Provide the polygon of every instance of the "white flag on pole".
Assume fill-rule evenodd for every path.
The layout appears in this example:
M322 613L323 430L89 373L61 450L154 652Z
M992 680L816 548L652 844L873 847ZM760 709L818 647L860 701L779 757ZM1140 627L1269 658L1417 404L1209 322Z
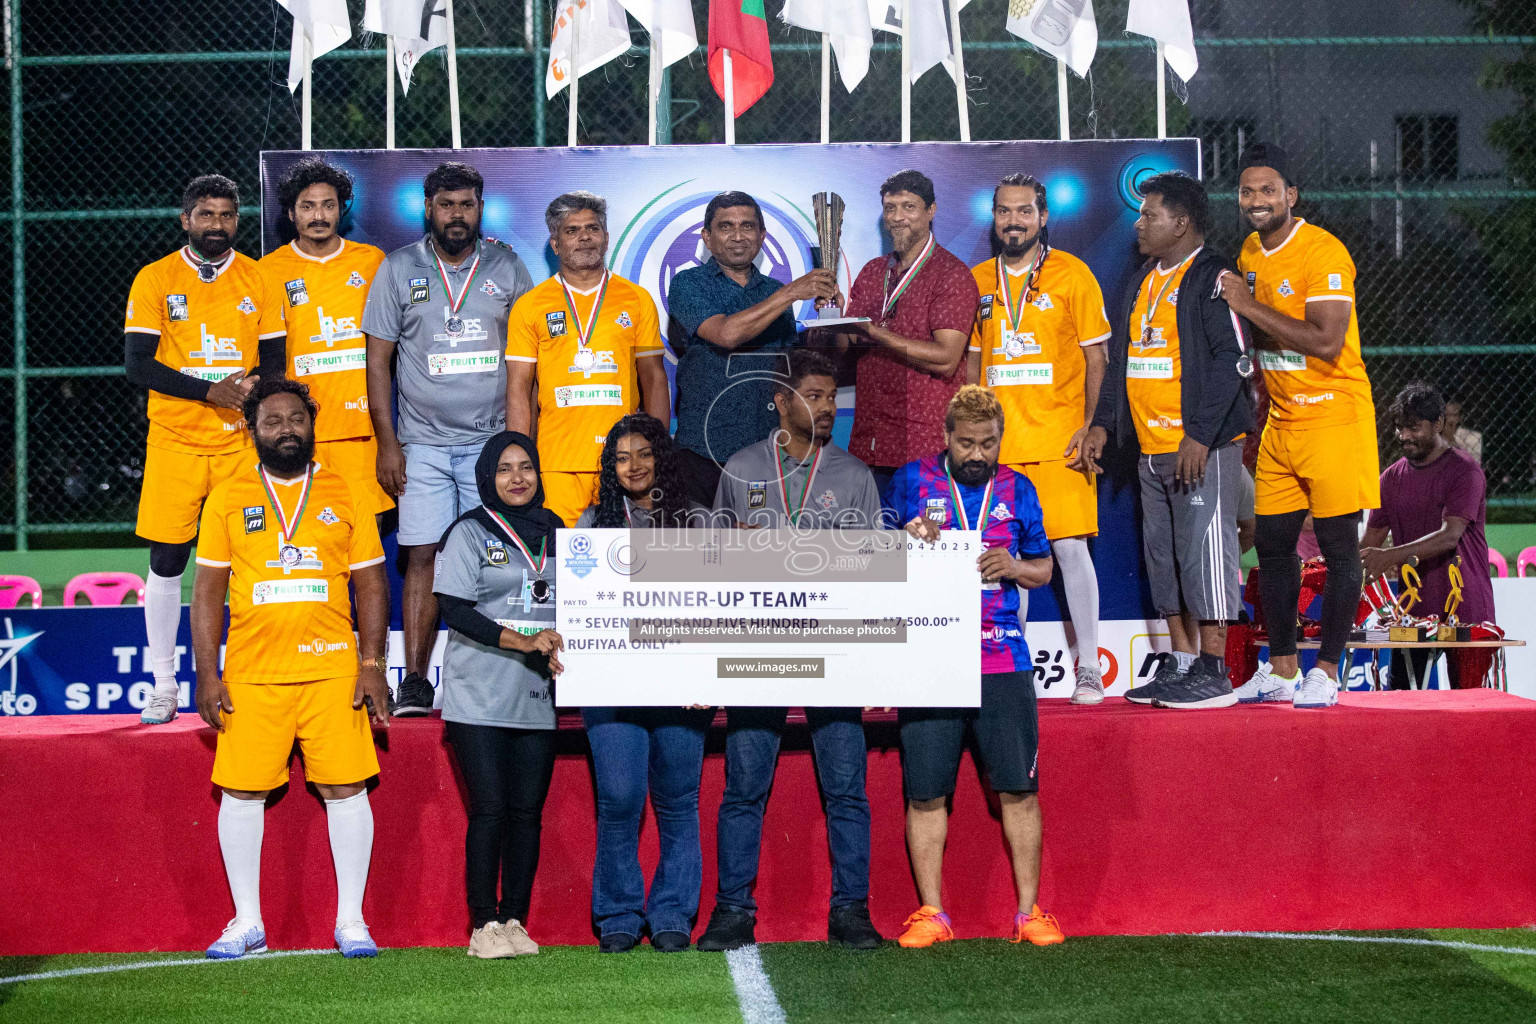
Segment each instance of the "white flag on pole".
M780 15L781 19L788 24L830 36L830 43L836 58L839 74L848 92L852 92L868 73L873 42L872 19L867 16L868 0L786 0Z
M363 24L364 30L391 36L394 44L396 66L403 92L407 94L415 66L428 51L446 44L448 33L446 0L366 0Z
M698 48L699 44L690 0L619 0L623 7L650 33L655 32L662 67L666 67L686 58ZM586 25L584 21L581 48L585 54L588 49L586 38Z
M613 0L564 0L556 13L546 72L546 93L551 98L570 83L575 65L578 74L584 75L625 53L631 45L628 24L623 7ZM577 61L571 52L572 21L580 18Z
M955 46L959 41L950 39L950 25L945 0L910 0L911 36L909 43L911 51L910 80L915 82L934 65L942 63L953 78L954 73L952 61ZM961 10L970 0L947 0L948 3L957 3Z
M1092 0L1010 0L1006 25L1007 31L1066 63L1080 77L1086 76L1096 52L1098 35Z
M347 43L352 36L345 0L278 0L279 4L293 16L288 86L291 92L296 90L304 76L304 34L307 28L313 44L311 61Z
M1181 80L1188 82L1198 71L1198 58L1195 50L1191 17L1187 0L1130 0L1126 31L1150 37L1164 44L1166 61Z
M902 34L901 19L901 7L900 0L866 0L872 28L884 31L898 36Z

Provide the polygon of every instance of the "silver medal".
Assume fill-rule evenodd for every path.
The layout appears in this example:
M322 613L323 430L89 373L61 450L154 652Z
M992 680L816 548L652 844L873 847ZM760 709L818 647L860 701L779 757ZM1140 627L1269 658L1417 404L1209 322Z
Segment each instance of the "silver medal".
M200 281L204 283L213 283L216 279L218 275L218 269L213 263L203 263L198 266L197 273Z
M459 315L450 315L445 322L445 332L452 337L457 337L463 334L465 327L465 322Z
M595 353L591 350L583 346L579 346L574 358L574 365L579 370L585 371L591 369L595 364Z
M1015 333L1007 331L1004 335L1004 350L1006 355L1010 358L1016 358L1022 356L1025 351L1025 346L1023 340Z
M298 547L290 543L284 543L280 546L279 555L279 561L282 566L290 568L298 566L302 560L302 553Z

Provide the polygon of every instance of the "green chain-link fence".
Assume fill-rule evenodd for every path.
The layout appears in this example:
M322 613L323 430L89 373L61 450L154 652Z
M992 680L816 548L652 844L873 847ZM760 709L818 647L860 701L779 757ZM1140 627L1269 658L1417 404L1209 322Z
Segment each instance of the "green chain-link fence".
M1340 5L1317 0L1194 0L1199 73L1186 90L1170 77L1169 134L1201 137L1206 172L1220 212L1215 242L1234 252L1244 232L1235 204L1235 154L1247 139L1283 141L1302 187L1303 214L1341 236L1358 264L1359 316L1379 411L1407 380L1435 380L1463 404L1465 425L1481 432L1492 507L1512 516L1536 511L1536 408L1525 398L1536 364L1536 131L1536 8L1487 0L1422 0ZM14 443L0 446L0 543L80 543L82 533L131 532L144 442L144 396L121 375L121 307L136 268L180 244L174 204L186 179L209 170L232 175L254 202L259 150L299 148L299 104L285 89L290 19L270 0L76 0L68 5L9 0L7 26L9 181L13 260L0 263L0 305L9 305L15 332L14 363L0 371L0 422L14 427ZM562 144L567 101L542 99L549 0L456 0L463 140L466 147ZM974 139L1055 138L1058 118L1055 65L1003 31L1007 0L973 0L962 15ZM1072 138L1155 135L1154 52L1149 40L1123 34L1126 0L1097 0L1101 40L1090 78L1070 81ZM357 34L345 48L316 61L313 138L316 148L381 147L385 142L383 41L361 34L362 0L348 0ZM780 0L767 0L777 80L767 96L738 120L738 143L817 141L819 130L819 38L776 21ZM632 24L636 49L580 83L582 144L642 144L646 136L644 31ZM899 47L878 33L870 74L854 94L832 87L832 140L879 141L899 138ZM447 78L441 49L418 66L409 97L396 97L398 146L449 146ZM668 74L672 142L723 142L722 106L709 87L702 49ZM913 138L957 139L954 86L941 69L913 86ZM257 256L256 217L248 216L237 245ZM701 40L707 24L707 0L693 0Z

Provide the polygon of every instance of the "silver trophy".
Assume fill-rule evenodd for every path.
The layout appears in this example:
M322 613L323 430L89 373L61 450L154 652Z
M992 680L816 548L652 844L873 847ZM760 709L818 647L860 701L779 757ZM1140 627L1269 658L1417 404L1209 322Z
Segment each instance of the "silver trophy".
M817 233L818 247L814 261L817 267L831 269L835 276L840 258L840 241L845 205L843 198L832 192L819 192L812 195L813 210ZM823 319L833 319L843 317L840 307L829 304L818 310L818 318Z

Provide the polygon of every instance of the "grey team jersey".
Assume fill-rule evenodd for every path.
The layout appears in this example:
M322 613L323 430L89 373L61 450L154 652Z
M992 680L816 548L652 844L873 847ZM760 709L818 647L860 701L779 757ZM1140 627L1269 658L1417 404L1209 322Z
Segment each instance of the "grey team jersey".
M436 562L434 591L474 602L475 610L505 627L529 634L556 626L555 571L556 559L552 550L542 573L536 571L512 540L471 518L454 526ZM445 720L469 724L531 729L555 729L556 717L545 657L483 646L450 629L444 658L442 715Z
M369 292L362 323L364 333L397 343L398 435L401 442L440 446L476 444L505 428L505 359L507 317L513 304L533 285L528 270L519 256L506 244L483 238L476 243L481 260L458 313L465 325L458 338L447 334L450 300L443 289L429 235L392 253L384 261ZM474 259L472 254L456 268L444 264L451 287L459 291Z
M808 528L884 529L881 499L869 467L843 449L827 441L807 487L811 463L790 463L783 479L790 509L799 507L802 491L805 497L798 525ZM714 508L731 511L739 521L770 528L791 526L779 480L780 450L771 438L738 451L726 462L717 490Z

